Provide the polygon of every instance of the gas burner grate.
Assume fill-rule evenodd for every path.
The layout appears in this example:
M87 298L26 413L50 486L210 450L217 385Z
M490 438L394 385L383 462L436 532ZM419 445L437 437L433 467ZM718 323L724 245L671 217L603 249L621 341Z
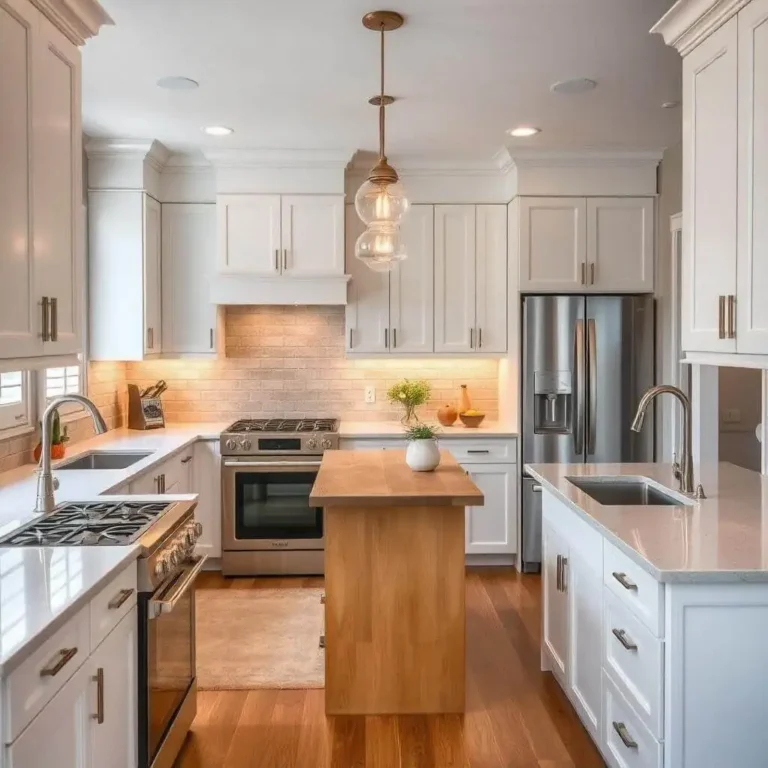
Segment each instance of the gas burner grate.
M337 432L338 424L336 419L322 418L313 418L311 419L264 419L242 420L235 422L224 432L234 433L265 432L269 433L290 432Z

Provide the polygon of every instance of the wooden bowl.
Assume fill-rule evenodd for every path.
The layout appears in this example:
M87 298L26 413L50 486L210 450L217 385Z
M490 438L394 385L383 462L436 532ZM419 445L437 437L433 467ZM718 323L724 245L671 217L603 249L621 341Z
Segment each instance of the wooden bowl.
M485 414L472 415L468 415L461 413L463 414L459 414L459 418L466 427L473 428L477 428L481 424L485 417Z

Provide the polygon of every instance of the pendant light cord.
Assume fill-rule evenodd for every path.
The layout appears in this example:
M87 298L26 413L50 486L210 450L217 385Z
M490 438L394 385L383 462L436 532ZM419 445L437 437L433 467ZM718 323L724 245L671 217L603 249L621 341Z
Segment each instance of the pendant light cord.
M380 98L379 121L380 144L379 149L379 155L380 159L384 159L385 155L385 116L384 93L384 73L385 59L384 42L385 34L384 25L382 22L380 36L381 40L380 51L380 64L381 68L380 81Z

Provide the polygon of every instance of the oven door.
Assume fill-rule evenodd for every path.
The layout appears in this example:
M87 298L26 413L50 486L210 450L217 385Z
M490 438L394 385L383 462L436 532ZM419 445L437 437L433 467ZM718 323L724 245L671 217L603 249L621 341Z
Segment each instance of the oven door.
M142 686L140 729L140 754L145 757L147 766L172 764L176 754L168 756L166 752L176 750L191 723L185 713L194 712L194 703L187 700L194 693L196 681L195 639L195 601L194 582L207 557L201 556L185 564L177 574L162 584L154 594L144 596L140 638L140 681Z
M309 497L320 466L320 458L227 460L223 461L223 485L222 526L223 550L324 549L324 523L322 507L310 506Z

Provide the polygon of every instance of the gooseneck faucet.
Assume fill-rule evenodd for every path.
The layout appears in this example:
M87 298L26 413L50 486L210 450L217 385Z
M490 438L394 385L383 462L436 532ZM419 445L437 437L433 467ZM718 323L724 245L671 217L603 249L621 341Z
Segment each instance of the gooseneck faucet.
M683 412L683 430L681 438L680 454L681 460L679 465L676 460L673 466L674 475L679 481L681 490L685 495L703 497L703 489L699 486L700 491L695 491L694 486L693 461L691 452L692 436L691 404L689 399L683 391L673 385L656 385L647 390L643 395L638 405L637 411L630 428L638 433L642 428L647 408L656 397L662 394L671 394L680 402Z
M96 434L101 434L107 431L106 423L93 402L84 396L72 394L56 397L47 407L42 415L41 456L40 468L38 472L37 492L35 512L44 514L53 511L55 504L54 491L56 487L52 473L51 458L52 424L54 411L65 402L72 402L80 404L88 411L92 418Z

